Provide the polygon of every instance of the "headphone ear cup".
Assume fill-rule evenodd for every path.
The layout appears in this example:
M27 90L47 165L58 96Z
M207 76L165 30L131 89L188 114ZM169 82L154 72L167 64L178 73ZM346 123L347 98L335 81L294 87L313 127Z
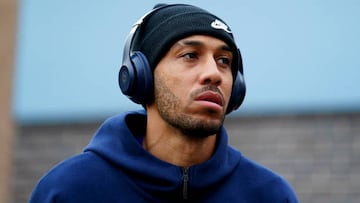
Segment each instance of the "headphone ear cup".
M130 57L131 63L124 63L127 65L123 65L120 70L118 79L120 88L121 88L122 92L134 102L140 104L144 104L148 102L153 94L153 77L152 72L150 66L146 57L142 52L136 51Z
M121 90L123 94L129 97L132 93L134 88L134 84L135 78L136 76L134 71L135 71L132 65L133 64L126 63L121 66L118 77L118 82Z
M228 114L235 110L239 108L243 101L245 97L246 91L245 81L243 75L239 72L238 72L232 88L232 91L229 103L227 109L226 113Z

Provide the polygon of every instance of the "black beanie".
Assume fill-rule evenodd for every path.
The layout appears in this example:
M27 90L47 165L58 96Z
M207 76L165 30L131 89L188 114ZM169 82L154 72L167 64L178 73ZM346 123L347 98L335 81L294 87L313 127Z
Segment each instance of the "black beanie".
M219 18L205 10L191 5L181 4L165 5L167 4L160 4L156 6L164 7L150 15L141 26L140 32L137 33L137 36L133 46L133 50L140 51L147 57L150 66L153 70L161 59L168 51L175 42L189 36L199 34L212 36L222 40L233 50L234 57L233 58L233 76L236 76L237 72L241 66L241 59L230 28Z

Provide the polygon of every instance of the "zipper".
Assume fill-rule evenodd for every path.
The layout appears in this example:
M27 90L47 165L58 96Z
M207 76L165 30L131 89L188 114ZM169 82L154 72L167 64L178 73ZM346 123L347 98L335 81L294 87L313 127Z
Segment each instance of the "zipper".
M188 191L189 175L189 167L182 167L182 182L183 186L182 191L183 200L187 200L188 198Z

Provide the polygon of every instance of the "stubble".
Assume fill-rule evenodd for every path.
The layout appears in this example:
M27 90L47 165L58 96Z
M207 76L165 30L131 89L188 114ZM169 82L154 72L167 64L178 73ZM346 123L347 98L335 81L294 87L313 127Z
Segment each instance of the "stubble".
M190 114L186 113L182 111L181 101L165 83L165 82L160 79L155 79L155 99L154 101L158 109L159 113L163 120L164 120L173 127L180 130L183 134L188 136L195 137L205 137L217 134L224 120L224 116L217 121L209 120L198 118ZM199 92L203 91L210 88L204 88L204 90L196 91Z

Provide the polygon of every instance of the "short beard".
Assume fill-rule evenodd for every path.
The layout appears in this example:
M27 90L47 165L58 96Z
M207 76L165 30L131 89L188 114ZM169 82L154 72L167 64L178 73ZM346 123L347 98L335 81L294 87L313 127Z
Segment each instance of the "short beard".
M180 105L180 99L167 87L163 81L155 79L155 99L154 101L158 109L159 113L163 120L164 120L173 127L180 130L183 134L192 137L206 137L217 134L224 121L225 116L218 122L211 121L207 121L203 119L198 119L188 114L181 112Z

